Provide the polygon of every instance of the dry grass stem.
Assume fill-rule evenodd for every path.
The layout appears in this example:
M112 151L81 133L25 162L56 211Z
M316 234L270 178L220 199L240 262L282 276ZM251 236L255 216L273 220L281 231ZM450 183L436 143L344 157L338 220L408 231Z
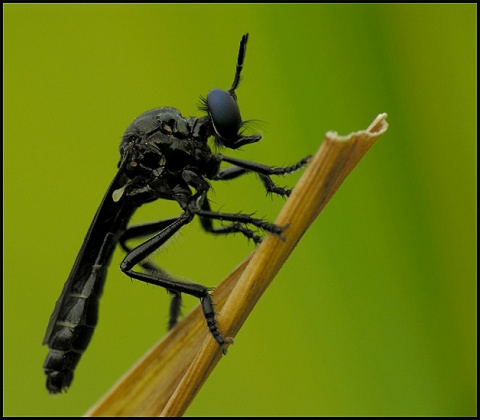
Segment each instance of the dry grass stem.
M367 130L356 132L344 137L332 132L328 132L318 151L312 159L275 222L279 226L288 225L284 241L272 235L267 236L257 250L236 268L217 288L213 294L220 327L226 337L235 337L255 305L305 232L348 175L368 150L387 129L386 114L380 114ZM86 415L92 416L179 416L183 414L222 356L221 350L206 329L201 309L198 305L123 377Z

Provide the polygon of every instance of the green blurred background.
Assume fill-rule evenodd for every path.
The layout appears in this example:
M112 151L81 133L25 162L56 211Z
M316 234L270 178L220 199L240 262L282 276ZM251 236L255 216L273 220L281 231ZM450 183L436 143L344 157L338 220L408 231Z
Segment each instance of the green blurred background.
M99 327L76 372L74 383L67 395L50 397L45 390L42 366L48 348L40 346L48 320L95 211L117 167L119 141L125 128L142 112L158 106L175 106L185 115L203 115L197 110L198 98L214 87L230 88L241 34L250 32L250 40L242 82L237 92L243 118L264 120L263 141L228 154L273 165L290 164L317 150L325 132L332 129L344 135L367 127L377 114L387 111L390 128L356 168L308 232L245 324L228 356L222 360L186 414L208 416L259 415L284 416L389 416L393 415L473 416L476 410L476 5L325 5L321 4L205 5L8 5L4 9L4 415L47 416L81 415L166 331L168 297L163 290L128 280L118 269L123 253L116 251L102 301ZM166 269L213 287L253 249L241 236L221 238L204 234L197 221L185 228L157 258ZM214 207L229 211L254 211L273 220L283 204L281 198L266 199L260 183L253 176L214 186ZM134 220L154 220L179 214L177 204L160 202L143 207ZM279 179L279 185L294 185L300 174ZM184 312L198 302L186 297Z

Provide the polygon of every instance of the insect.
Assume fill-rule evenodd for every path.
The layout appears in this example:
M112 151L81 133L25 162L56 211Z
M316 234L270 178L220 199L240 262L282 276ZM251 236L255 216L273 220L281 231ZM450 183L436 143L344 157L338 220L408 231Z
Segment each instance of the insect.
M206 142L211 136L218 148L234 149L259 141L261 136L243 136L245 124L241 117L235 91L239 83L245 57L248 33L241 39L233 85L229 90L212 89L199 107L207 114L199 118L184 118L177 109L165 107L147 111L134 120L124 133L120 146L121 156L117 172L96 213L49 321L43 342L50 349L43 367L48 391L53 394L66 391L72 383L74 371L93 334L98 318L99 300L102 294L107 272L115 247L119 244L127 253L119 268L130 278L166 288L171 297L169 328L173 327L179 319L182 293L199 298L208 329L223 351L231 341L223 336L217 325L210 289L202 285L178 279L145 260L155 251L164 244L180 229L198 216L204 231L218 235L239 233L258 244L262 239L259 231L281 236L284 228L247 214L215 212L211 210L207 194L211 187L209 181L230 180L247 173L256 173L267 191L284 197L290 195L291 190L276 185L269 176L289 174L307 165L309 156L289 167L274 167L213 153ZM158 199L177 201L182 210L180 216L145 224L127 226L136 208ZM127 244L128 240L146 237L150 239L133 248ZM222 161L231 166L220 169ZM213 221L221 221L219 226L214 225ZM144 269L136 272L136 265Z

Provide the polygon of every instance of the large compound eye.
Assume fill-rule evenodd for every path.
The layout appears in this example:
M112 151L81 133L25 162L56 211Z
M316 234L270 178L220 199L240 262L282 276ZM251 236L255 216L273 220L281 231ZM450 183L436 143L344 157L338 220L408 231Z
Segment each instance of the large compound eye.
M213 89L208 93L206 102L209 113L212 119L213 125L216 132L222 139L235 141L238 137L238 132L242 125L242 121L238 105L234 98L226 91L219 89Z

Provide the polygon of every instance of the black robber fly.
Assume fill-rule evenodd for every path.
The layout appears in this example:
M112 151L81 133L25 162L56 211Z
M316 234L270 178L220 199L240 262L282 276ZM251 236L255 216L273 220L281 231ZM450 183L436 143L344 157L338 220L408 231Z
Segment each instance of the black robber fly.
M238 86L245 57L248 33L241 39L234 80L230 90L213 89L209 92L200 109L207 114L199 118L184 118L177 109L165 107L147 111L134 120L124 133L120 146L121 156L117 171L95 215L50 319L43 342L49 346L49 352L43 367L47 377L46 388L53 394L66 391L71 384L74 370L92 337L98 318L99 300L102 294L107 272L115 247L119 244L127 253L119 268L130 278L163 287L171 294L169 329L175 325L180 314L181 294L191 295L200 299L208 329L224 352L230 340L223 337L217 326L213 302L207 287L196 283L182 281L145 260L155 251L164 244L183 226L190 223L197 214L204 230L213 234L240 233L257 243L261 241L261 231L281 236L284 228L247 214L211 211L207 194L211 186L209 181L230 180L251 172L256 173L268 192L287 197L292 191L275 185L269 176L289 174L307 165L308 157L289 167L273 167L212 153L207 141L212 136L216 147L234 149L259 141L261 136L245 136L235 91ZM126 226L137 208L156 199L175 200L183 210L180 216L141 225ZM126 243L130 240L144 237L150 238L134 249ZM231 165L220 170L222 161ZM214 220L222 222L219 226L213 225ZM137 266L142 268L141 272L133 270Z

